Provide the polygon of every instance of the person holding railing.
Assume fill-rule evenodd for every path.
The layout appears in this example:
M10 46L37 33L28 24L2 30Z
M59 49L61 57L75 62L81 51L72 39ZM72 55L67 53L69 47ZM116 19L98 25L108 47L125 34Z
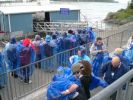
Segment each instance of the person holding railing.
M100 71L100 77L104 79L108 84L110 84L117 80L118 79L122 76L128 71L124 64L121 62L119 57L118 56L114 56L116 57L113 57L111 62L109 62L102 66L102 67ZM112 100L114 100L116 99L116 93L115 93L111 96Z
M92 44L91 48L90 49L90 54L93 56L91 57L92 61L93 71L94 75L99 76L99 71L103 61L104 55L107 51L107 50L102 38L101 37L97 37L96 42Z

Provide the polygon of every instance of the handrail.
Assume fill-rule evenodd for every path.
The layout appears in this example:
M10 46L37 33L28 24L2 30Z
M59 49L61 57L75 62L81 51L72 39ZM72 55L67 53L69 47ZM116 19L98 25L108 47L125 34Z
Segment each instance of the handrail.
M104 99L110 96L114 93L119 89L123 87L123 85L124 85L131 80L132 77L133 79L133 69L131 70L124 75L113 83L107 87L97 94L88 100L106 100Z

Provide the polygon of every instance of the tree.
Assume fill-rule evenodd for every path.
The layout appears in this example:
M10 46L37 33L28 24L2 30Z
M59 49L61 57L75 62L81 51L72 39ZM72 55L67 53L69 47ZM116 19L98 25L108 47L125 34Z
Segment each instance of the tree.
M133 0L131 0L131 2L129 4L129 8L133 9Z

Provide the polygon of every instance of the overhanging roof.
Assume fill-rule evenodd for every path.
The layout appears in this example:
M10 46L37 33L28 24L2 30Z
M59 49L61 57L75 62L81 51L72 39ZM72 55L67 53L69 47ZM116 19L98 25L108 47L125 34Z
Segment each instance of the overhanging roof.
M0 11L4 14L14 14L29 13L44 12L61 11L60 10L60 8L69 8L71 10L81 10L77 8L76 7L71 5L72 6L68 5L64 5L60 4L62 5L56 4L47 4L49 5L37 6L19 6L5 7L0 7Z

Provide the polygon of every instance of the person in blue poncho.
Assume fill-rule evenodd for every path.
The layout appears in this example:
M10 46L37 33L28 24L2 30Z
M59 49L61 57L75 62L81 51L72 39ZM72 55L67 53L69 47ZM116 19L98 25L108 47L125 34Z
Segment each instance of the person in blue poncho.
M92 69L91 64L87 61L81 60L83 61L78 62L80 63L73 64L72 68L73 74L77 76L78 78L79 76L81 86L83 89L85 93L85 96L88 98L90 98L90 90L92 90L97 87L99 86L106 87L108 84L106 82L92 74Z
M100 37L99 36L96 40L96 42L92 44L92 45L90 49L90 54L93 56L91 57L92 61L93 71L94 75L99 76L99 70L102 64L105 52L106 53L107 52L106 47L103 42L102 38Z
M130 62L128 58L128 56L127 58L125 54L122 54L127 51L124 51L124 50L120 48L116 48L114 52L114 56L118 56L123 64L127 67L126 68L130 69L129 65L130 67Z
M88 35L87 39L88 37L87 42L91 44L95 42L96 40L96 34L93 30L92 27L88 27L86 30L86 31Z
M7 80L6 67L4 61L3 55L0 51L0 89L3 88L4 88L5 84L6 86Z
M74 82L76 81L72 81L72 72L70 68L62 67L61 66L57 69L57 73L58 74L54 75L53 80L49 86L48 85L47 96L47 100L88 100L84 98L77 90L79 87L77 83Z
M25 40L24 38L22 45L20 49L19 56L19 64L20 68L17 73L18 73L18 74L22 81L23 79L24 83L29 84L33 82L30 80L30 75L31 77L33 73L35 68L34 63L33 65L25 66L27 65L34 62L35 60L35 54L36 56L35 52L34 47L32 44L30 39L26 38Z
M15 77L15 78L19 77L17 76L17 72L12 70L16 70L14 69L18 68L18 61L19 63L18 59L19 55L18 56L19 49L17 47L18 44L17 43L16 38L12 37L9 43L6 44L4 51L4 56L7 68L8 71L13 71L11 75Z
M53 54L55 54L59 52L59 48L58 44L57 35L55 34L52 35L52 41L51 39L50 44L53 48Z
M85 60L91 63L91 58L90 60L89 56L86 55L86 51L85 47L81 46L78 48L78 55L74 55L69 58L70 63L73 64L74 64L82 60Z
M41 44L41 59L47 58L53 56L54 52L54 49L53 44L51 44L52 37L50 35L46 35L45 42ZM49 58L47 61L41 62L41 68L46 71L53 72L53 71L54 67L53 69L54 66L52 62L53 61L52 58Z
M36 61L41 60L41 53L40 46L43 41L42 40L40 36L41 35L36 35L34 41L32 42L35 48L36 56ZM41 68L41 63L40 62L36 64L36 68Z

